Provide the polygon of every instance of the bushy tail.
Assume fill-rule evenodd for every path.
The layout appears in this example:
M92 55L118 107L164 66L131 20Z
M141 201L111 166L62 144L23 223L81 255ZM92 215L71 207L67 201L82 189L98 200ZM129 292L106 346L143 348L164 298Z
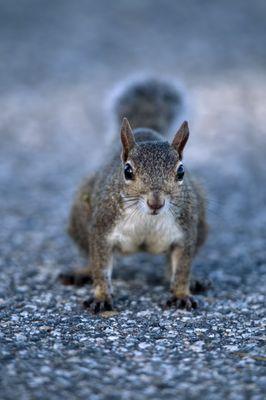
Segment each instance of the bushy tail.
M166 135L171 125L181 112L183 105L183 99L181 94L174 84L166 81L151 78L143 80L133 81L122 89L115 100L114 110L120 124L124 116L127 117L133 129L141 127L153 129L160 133Z

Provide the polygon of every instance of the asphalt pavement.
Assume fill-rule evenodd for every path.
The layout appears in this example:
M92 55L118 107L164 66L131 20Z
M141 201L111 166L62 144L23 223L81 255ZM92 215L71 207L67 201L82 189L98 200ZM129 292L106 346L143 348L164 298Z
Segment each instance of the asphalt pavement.
M265 321L266 199L265 176L266 136L266 62L265 31L266 3L262 1L192 1L187 2L154 0L134 1L44 1L36 0L7 1L0 0L0 160L0 271L0 398L4 400L57 399L107 400L132 399L263 400L266 390L265 367ZM181 118L188 118L191 131L185 162L206 188L208 199L209 240L194 263L193 275L212 280L212 289L198 297L200 305L196 311L163 310L161 306L168 296L164 258L141 254L117 260L114 275L116 312L99 316L91 315L81 306L91 287L74 288L62 286L57 280L58 273L82 265L84 261L66 233L67 220L74 193L83 178L100 164L104 149L118 131L113 123L109 99L114 87L130 77L143 74L164 77L178 81L183 95L185 107Z

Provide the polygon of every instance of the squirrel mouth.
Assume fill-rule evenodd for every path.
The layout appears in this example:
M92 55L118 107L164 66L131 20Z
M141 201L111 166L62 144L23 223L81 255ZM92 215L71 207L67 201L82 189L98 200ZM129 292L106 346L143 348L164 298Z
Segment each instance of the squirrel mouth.
M158 210L154 210L149 214L152 215L157 215L161 212Z

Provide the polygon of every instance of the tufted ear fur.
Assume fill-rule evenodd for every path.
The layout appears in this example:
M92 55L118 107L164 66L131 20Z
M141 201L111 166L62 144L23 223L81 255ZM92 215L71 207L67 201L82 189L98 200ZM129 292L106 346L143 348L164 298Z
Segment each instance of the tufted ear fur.
M172 145L175 148L179 155L180 159L181 160L182 160L183 154L183 150L186 144L189 137L189 129L187 121L184 121L183 123L177 132L173 140Z
M123 149L122 152L122 159L125 163L127 161L128 155L130 151L135 145L136 144L133 132L130 125L128 120L126 119L128 118L123 118L121 129L121 140Z

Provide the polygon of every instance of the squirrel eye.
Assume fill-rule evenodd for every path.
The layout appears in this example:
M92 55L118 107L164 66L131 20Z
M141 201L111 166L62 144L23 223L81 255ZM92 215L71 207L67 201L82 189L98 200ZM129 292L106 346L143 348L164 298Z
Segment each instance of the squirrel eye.
M180 164L177 170L177 177L178 181L182 181L184 177L185 171L183 164Z
M124 173L126 181L127 180L132 180L133 178L133 170L130 164L128 163L126 163L124 169Z

